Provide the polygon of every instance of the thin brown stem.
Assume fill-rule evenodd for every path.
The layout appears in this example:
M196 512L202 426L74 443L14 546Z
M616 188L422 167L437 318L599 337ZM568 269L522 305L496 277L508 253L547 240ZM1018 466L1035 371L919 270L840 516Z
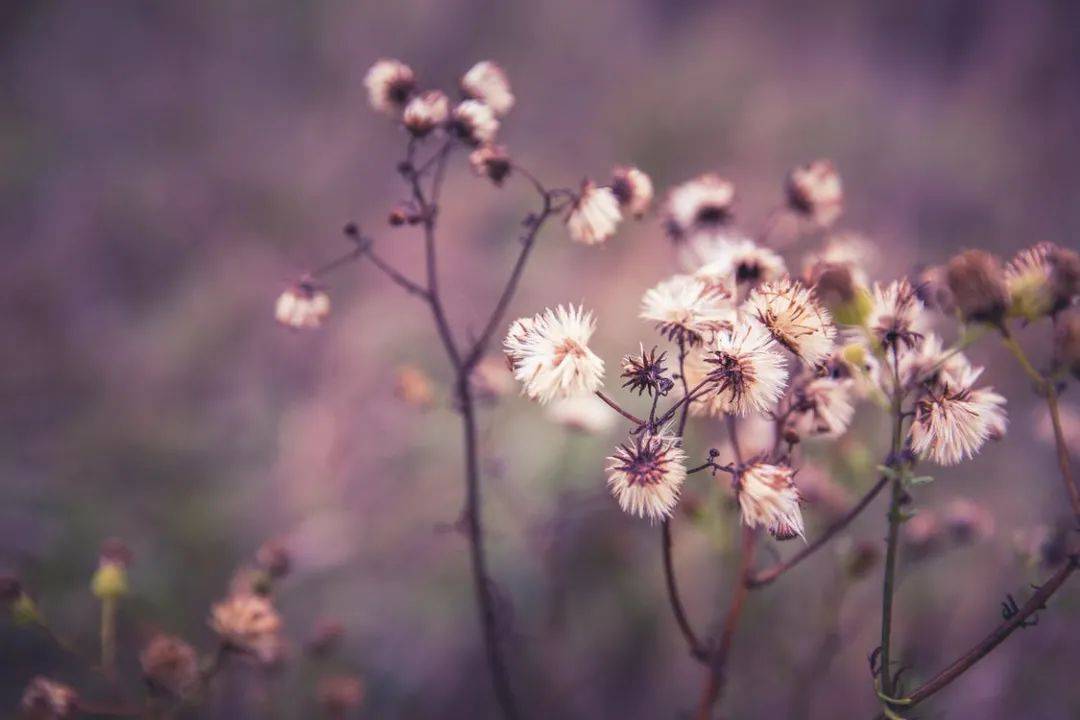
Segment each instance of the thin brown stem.
M666 584L669 601L678 626L686 641L692 656L700 660L705 660L708 656L707 649L694 632L690 624L680 597L676 580L673 564L673 544L670 519L665 519L661 525L663 564Z
M613 399L600 390L595 391L595 395L622 416L640 427L646 425L645 421L639 418L623 408Z
M1071 471L1068 446L1064 434L1062 426L1056 390L1052 387L1048 387L1047 398L1047 404L1053 427L1057 460L1061 476L1069 496L1072 509L1076 521L1080 524L1080 489Z
M683 398L690 398L690 391L686 377L685 370L686 349L684 340L680 338L678 343L679 351L679 375L683 390ZM681 408L678 429L678 436L682 437L684 433L689 411L690 401L684 401Z
M882 594L880 660L881 686L885 695L892 695L891 651L892 616L900 524L903 520L901 508L905 495L900 475L896 473L891 480L891 494L888 515L888 530ZM891 452L886 464L895 470L899 468L899 460L903 439L902 391L900 390L898 352L893 344L893 394L892 403L893 425Z
M774 581L781 575L793 568L826 545L829 541L858 517L888 483L890 478L883 476L875 484L847 513L832 524L813 542L806 546L789 559L752 574L745 579L749 588L756 588L764 586Z
M419 284L407 278L399 271L375 252L370 242L364 251L367 258L390 279L407 292L407 293L415 295L430 303L430 296L427 290Z

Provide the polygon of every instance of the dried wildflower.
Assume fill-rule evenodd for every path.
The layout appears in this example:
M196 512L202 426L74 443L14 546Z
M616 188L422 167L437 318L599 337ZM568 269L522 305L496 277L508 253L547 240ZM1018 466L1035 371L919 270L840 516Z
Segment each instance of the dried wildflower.
M1005 280L1010 299L1009 314L1031 320L1057 312L1067 307L1080 288L1080 257L1073 251L1060 248L1052 243L1044 242L1020 252L1006 265Z
M848 264L820 261L810 267L805 275L807 283L821 303L828 309L837 323L845 325L863 326L871 312L873 302L871 294L855 278L852 268Z
M27 686L22 697L20 707L24 720L71 720L79 714L79 696L73 688L42 676L36 676Z
M368 71L364 80L371 106L381 112L392 114L400 111L416 88L415 74L409 66L397 60L391 59L380 59Z
M730 304L730 294L715 286L710 286L689 275L676 275L648 290L643 296L640 317L645 320L654 322L659 332L670 340L692 346L698 346L721 330L730 329L736 313Z
M299 330L304 329L318 329L330 313L330 300L328 295L308 282L300 282L284 291L278 298L275 304L275 318L277 322L287 327Z
M1062 366L1070 371L1076 378L1080 380L1080 308L1072 308L1060 315L1056 324L1054 339L1055 356Z
M470 145L477 146L493 141L500 125L499 121L492 109L487 105L476 100L466 100L461 102L453 109L449 126L452 132L464 142Z
M686 259L696 267L695 276L721 284L749 287L781 278L786 272L786 266L781 256L769 249L759 245L749 238L734 235L708 236L701 235L691 238L687 245Z
M948 283L946 267L940 266L933 266L925 269L920 273L916 287L916 293L927 309L936 310L945 314L952 314L956 308L954 297Z
M501 117L506 115L514 105L515 99L505 72L500 66L491 61L481 61L474 65L462 78L460 83L462 91L469 97L484 103L492 108L495 114Z
M926 510L922 510L905 522L901 527L901 537L908 552L914 559L924 559L942 548L944 537L944 527L935 513Z
M948 389L932 393L918 401L915 408L915 415L909 431L912 451L942 465L953 465L975 454L986 441L1004 432L1005 418L1003 407L1006 399L986 388L974 391Z
M581 190L571 207L565 221L572 240L583 244L590 245L601 243L614 235L622 218L618 200L610 188L597 186L591 181L587 180L582 183Z
M418 95L408 102L404 109L402 119L404 125L414 137L424 137L437 127L445 123L449 115L449 100L445 94L438 90L429 90Z
M867 329L875 343L887 351L900 348L911 349L922 339L925 326L923 306L914 289L905 278L885 285L875 283L873 290L873 301L866 322Z
M474 397L480 402L489 403L495 402L500 398L509 394L514 388L514 378L508 370L505 362L501 362L495 357L487 356L477 364L471 376Z
M956 305L965 320L998 324L1002 321L1009 301L1004 272L1000 260L992 254L979 250L969 250L952 257L946 268L946 279Z
M658 352L656 346L646 352L642 344L639 353L626 355L623 359L621 376L624 380L623 387L639 394L646 393L651 396L655 394L666 395L673 386L673 381L668 377L664 363L666 352Z
M289 572L292 566L292 554L286 544L281 539L271 539L263 543L258 549L255 556L256 564L272 578L277 579L285 577Z
M200 680L199 667L197 654L193 647L179 637L163 634L156 634L139 654L139 659L143 677L151 689L178 697L185 697L195 690Z
M819 224L824 226L831 225L843 211L843 189L839 174L830 160L820 159L793 169L788 176L786 187L788 202L793 209L810 217Z
M610 430L613 426L616 418L611 408L604 402L594 395L584 395L574 397L558 399L551 403L546 410L549 418L558 424L570 430L586 434L601 434Z
M710 381L707 394L695 401L691 407L692 412L716 417L726 413L743 416L753 413L767 413L776 403L783 391L788 377L783 356L778 353L769 333L756 322L745 322L730 331L718 333L712 341L705 345L700 356L695 354L694 370L687 369L688 377L701 366L703 375Z
M954 542L958 544L966 544L985 540L993 535L995 527L994 517L985 507L967 498L955 498L946 507L944 514L944 523Z
M613 171L613 177L611 185L612 191L622 207L630 216L636 219L641 219L650 207L654 197L654 188L650 176L635 166L617 166Z
M717 229L730 220L735 191L733 183L709 172L679 185L670 191L666 204L666 227L672 239L681 240L696 230L707 229Z
M792 395L791 404L783 429L785 436L798 439L814 437L836 438L846 432L854 415L854 409L849 386L844 382L827 377L813 379L797 386Z
M261 595L253 594L236 594L212 606L210 625L214 631L229 647L251 653L261 657L270 649L277 644L277 636L281 628L281 618L269 600Z
M434 390L430 379L424 371L414 366L406 365L398 368L395 373L394 390L395 397L407 404L422 409L430 409L434 404Z
M824 360L831 353L836 332L828 311L821 307L811 291L797 281L784 278L778 281L763 284L751 291L746 303L746 310L765 326L777 341L809 365L813 366Z
M655 521L670 517L679 497L681 487L686 477L685 455L678 438L665 434L642 434L617 447L613 455L608 458L607 473L608 477L607 484L622 509L629 514Z
M361 705L364 694L363 684L358 677L346 675L334 675L321 678L318 682L316 690L317 702L324 713L330 718L343 718Z
M876 246L859 234L847 232L831 235L820 249L807 255L804 259L804 276L809 277L810 269L817 264L839 265L848 269L855 284L866 287L869 281L866 270L868 265L875 265L875 260L880 256Z
M774 465L757 458L738 470L735 480L735 488L744 523L750 527L764 526L778 541L805 535L799 493L794 482L794 470L786 465Z
M588 342L595 329L594 317L581 307L559 305L555 310L548 309L530 319L524 318L514 322L504 342L504 347L516 379L522 383L523 391L529 398L545 404L556 398L562 398L592 393L601 387L604 367L603 361L588 348Z
M485 144L470 153L469 162L474 172L481 177L487 177L497 186L501 186L512 170L512 162L505 146L489 144Z

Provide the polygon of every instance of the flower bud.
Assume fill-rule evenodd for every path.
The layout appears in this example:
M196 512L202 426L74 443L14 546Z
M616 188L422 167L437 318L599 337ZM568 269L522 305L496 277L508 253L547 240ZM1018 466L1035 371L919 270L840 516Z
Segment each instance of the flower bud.
M116 599L128 593L127 568L133 558L131 552L121 539L111 538L104 541L101 548L98 568L91 581L91 589L93 594L101 600Z
M427 135L435 128L445 122L449 114L449 100L443 92L436 90L432 90L424 92L410 100L403 110L403 122L407 130L415 137L423 137Z
M952 257L946 268L946 277L956 305L965 320L1000 325L1008 308L1009 298L1002 264L996 256L981 250L969 250Z
M509 175L512 169L511 159L505 146L489 144L485 144L470 153L469 160L472 168L476 175L490 179L496 186L500 186Z
M291 553L282 541L274 539L265 542L256 552L256 564L273 579L279 579L287 575L292 565Z
M197 654L193 647L178 637L162 634L154 636L140 654L139 659L144 679L153 691L178 697L189 696L197 686L200 679Z
M816 296L830 311L837 322L846 325L863 325L872 309L873 303L872 298L868 291L856 282L853 274L852 267L848 264L819 261L810 268L807 274L807 283L813 287Z
M789 204L792 209L810 217L819 224L825 226L832 224L839 216L843 209L843 190L840 177L831 160L820 159L808 164L800 166L792 170L787 179L786 190Z

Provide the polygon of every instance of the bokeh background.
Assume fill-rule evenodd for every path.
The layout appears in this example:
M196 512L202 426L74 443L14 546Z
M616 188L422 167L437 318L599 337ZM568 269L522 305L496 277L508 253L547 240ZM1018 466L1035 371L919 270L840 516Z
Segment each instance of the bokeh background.
M339 618L347 634L332 669L358 672L367 684L364 718L495 717L476 624L464 538L444 530L462 506L459 427L445 391L448 372L425 310L367 266L352 265L329 278L335 313L321 332L296 334L274 326L272 300L298 274L346 249L338 229L355 218L393 261L419 274L417 234L385 227L386 210L404 194L393 169L404 147L403 132L367 108L362 75L378 56L400 57L417 69L423 86L450 89L473 62L490 57L505 65L519 100L501 135L517 159L551 184L569 186L627 160L650 171L661 188L705 170L718 170L739 184L738 222L753 231L780 199L786 169L819 156L834 158L845 180L849 210L839 225L871 238L876 277L890 279L967 246L1010 253L1044 239L1076 248L1080 170L1080 4L1072 2L618 2L199 2L5 2L0 10L0 216L6 260L0 267L0 479L0 571L20 575L57 629L92 652L98 611L86 588L102 538L120 535L134 549L133 592L121 616L121 664L134 678L138 646L154 628L177 632L208 651L207 609L264 539L284 537L296 563L279 596L294 659L272 678L239 668L224 679L230 693L201 710L204 717L309 717L315 712L311 681L320 671L299 650L319 618ZM704 676L685 651L663 594L658 529L622 514L604 490L602 466L623 428L592 436L570 433L513 395L482 414L487 523L514 681L533 717L675 718L694 706ZM905 563L898 597L899 649L911 679L926 678L997 623L1005 593L1021 594L1041 573L1016 555L1015 543L1064 512L1043 418L1016 366L990 346L974 351L1010 404L1008 438L918 492L917 505L929 513L964 495L992 510L995 530L987 540ZM878 580L857 582L838 599L839 555L829 550L754 597L735 644L726 717L869 717L875 707L865 659L877 642ZM585 302L600 318L595 345L610 367L652 333L635 315L641 293L676 267L656 218L631 225L601 249L572 245L557 224L546 231L511 312L522 315L562 301ZM1042 617L919 712L922 717L1063 718L1080 714L1080 593L1069 587ZM471 176L460 155L449 175L441 243L447 303L459 328L478 328L513 258L518 223L535 201L523 183L497 190ZM714 623L725 609L733 571L734 517L724 491L697 475L676 525L677 565L690 615L699 627ZM101 683L39 635L0 622L0 704L6 717L29 677L43 672L98 692ZM881 420L866 410L838 456L830 446L807 450L855 493L868 484L887 437ZM436 387L435 406L426 411L395 398L395 372L405 364L425 371ZM884 507L878 504L839 542L881 541ZM699 423L690 436L691 453L718 443L719 428ZM1047 349L1043 331L1024 335L1038 356ZM820 650L832 631L840 645L828 663ZM1073 391L1064 398L1068 416L1080 413Z

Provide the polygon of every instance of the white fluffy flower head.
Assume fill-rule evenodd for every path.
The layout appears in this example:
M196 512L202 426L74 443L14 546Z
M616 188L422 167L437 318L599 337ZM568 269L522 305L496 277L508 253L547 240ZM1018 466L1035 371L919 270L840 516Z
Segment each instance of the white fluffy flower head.
M475 64L462 78L460 84L464 93L470 97L486 104L499 116L505 116L513 107L515 100L505 71L498 65L491 61L482 61Z
M759 459L752 461L738 471L735 482L736 492L744 523L750 527L765 527L776 539L785 540L804 535L804 527L800 504L800 497L794 482L794 470L786 465L773 465Z
M954 465L974 455L987 440L1000 437L1006 429L1006 418L1004 410L1005 398L987 388L973 390L946 390L932 393L918 402L915 408L915 415L909 431L912 451L941 465Z
M622 509L629 514L655 521L670 517L679 497L680 491L687 474L685 463L686 457L677 438L663 433L650 435L642 433L616 448L614 454L608 458L607 473L608 477L607 484Z
M646 292L642 300L641 318L655 323L659 332L670 340L693 346L700 345L719 331L731 328L736 313L730 302L730 294L720 287L709 285L689 275L676 275L660 283Z
M900 279L885 285L875 283L872 294L872 301L866 323L868 329L877 345L889 352L893 347L911 349L922 339L926 324L923 304L907 279Z
M416 86L415 74L411 68L403 62L393 59L379 59L366 73L364 83L368 93L370 106L379 111L390 114L398 113L408 100Z
M729 414L744 416L753 413L767 413L773 408L783 392L788 376L783 356L779 353L769 333L756 322L747 321L728 331L718 333L713 340L692 356L693 369L687 368L688 379L693 377L695 386L704 377L710 381L707 394L695 401L691 407L693 413L714 416Z
M504 350L516 379L522 384L524 394L530 398L545 404L554 399L571 397L593 393L601 387L604 369L603 361L588 348L588 342L595 329L593 316L580 307L559 305L555 310L548 309L532 318L522 318L512 323L504 342Z
M666 204L666 227L673 238L682 239L694 230L719 228L730 219L735 190L733 183L714 174L707 173L674 187L669 193Z
M836 331L828 311L820 306L812 292L799 282L784 278L774 282L766 283L751 291L746 303L747 311L761 322L769 331L777 342L783 345L810 366L817 365L827 358L831 352Z
M470 99L460 102L453 110L451 116L451 130L467 144L475 146L493 142L500 125L499 121L491 107L479 101Z
M403 111L403 123L410 133L416 137L423 137L427 135L438 126L445 122L449 114L449 100L445 94L438 90L430 90L422 93L408 102Z
M654 198L654 187L650 176L635 166L618 166L614 169L611 188L620 204L630 216L636 219L642 218L648 210Z
M586 180L582 185L580 193L573 204L566 218L566 225L572 240L587 245L599 244L614 235L622 218L619 202L610 188L598 186L591 181Z
M686 261L694 266L695 276L718 283L726 283L732 286L744 286L751 287L783 277L787 271L783 258L771 249L760 246L750 238L737 235L700 235L689 239Z
M319 329L330 312L331 306L329 296L324 292L303 281L287 289L277 299L274 310L275 320L282 325L299 330Z

